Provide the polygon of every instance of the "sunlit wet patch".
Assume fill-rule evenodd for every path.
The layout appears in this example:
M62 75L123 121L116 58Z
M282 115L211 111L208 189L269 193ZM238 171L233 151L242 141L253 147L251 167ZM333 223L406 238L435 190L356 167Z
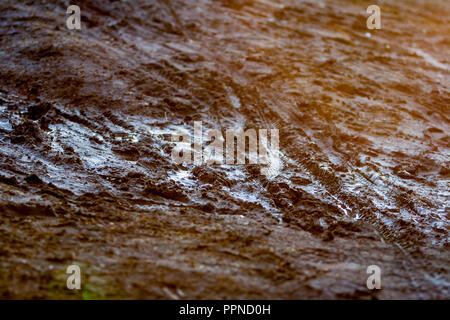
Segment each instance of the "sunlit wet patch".
M147 117L137 117L129 116L129 123L133 125L136 129L136 133L145 136L149 136L160 140L161 141L171 141L166 139L168 137L179 134L190 134L191 128L187 125L179 125L179 126L172 124L162 124L157 121L153 121Z
M350 216L351 209L343 202L336 197L332 195L331 196L332 198L336 200L336 204L339 209L343 212L346 217ZM358 219L360 217L356 216L354 218Z
M245 181L245 180L247 177L247 175L242 168L242 166L226 165L221 165L222 168L226 169L225 172L229 180L234 181Z
M13 129L9 120L5 118L0 118L0 129L6 131L11 131Z
M173 173L169 173L169 178L173 181L179 186L189 189L194 187L197 185L197 181L193 179L193 176L191 172L187 170L181 170Z
M122 133L118 133L120 134L115 134L114 140L117 141L122 142L122 141L126 142L135 143L139 142L139 140L138 135L132 134Z
M242 201L254 204L259 205L263 208L281 223L282 221L282 213L276 207L271 204L272 201L264 197L256 190L252 192L247 190L243 186L235 190L227 190L230 196L231 196L238 201Z
M288 159L282 152L278 150L278 147L274 148L268 147L266 155L262 157L259 155L255 155L255 159L258 159L258 165L260 166L260 170L261 174L265 176L269 180L274 180L280 175L282 171L284 166L284 161Z
M235 109L240 109L241 107L241 103L239 98L235 95L231 87L226 86L226 89L228 93L230 101L232 105Z
M411 51L421 57L428 63L434 66L443 70L450 71L450 66L439 62L433 57L429 54L425 52L418 48L412 48Z
M90 129L77 123L71 122L70 125L64 123L51 125L49 126L50 130L48 134L50 135L52 140L51 145L54 151L65 152L65 146L70 146L80 158L87 170L88 169L97 169L101 168L107 164L120 166L122 162L112 152L108 144L97 144L93 145L90 138L99 136Z

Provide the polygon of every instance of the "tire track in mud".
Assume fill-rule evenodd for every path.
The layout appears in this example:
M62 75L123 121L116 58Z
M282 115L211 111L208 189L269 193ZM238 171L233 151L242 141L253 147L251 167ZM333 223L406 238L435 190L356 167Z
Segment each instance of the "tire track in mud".
M307 1L203 1L193 4L185 1L157 2L137 1L124 3L83 2L87 31L73 35L52 27L64 7L61 1L48 6L39 17L39 4L2 5L0 67L0 145L3 222L2 246L7 258L0 268L10 271L26 253L26 243L7 244L15 231L30 232L65 243L73 240L71 233L78 229L80 248L94 252L77 255L88 265L113 265L114 272L101 271L114 281L123 273L131 277L120 281L123 290L132 296L181 297L180 287L192 297L212 297L201 290L205 287L220 295L196 268L206 268L208 277L216 279L225 297L264 297L272 296L297 297L299 291L309 297L378 297L361 287L366 280L328 292L326 288L343 280L355 261L364 266L365 252L386 266L391 287L378 296L415 297L447 297L449 216L444 212L448 204L448 120L449 89L447 61L431 44L445 52L445 13L448 7L429 9L438 18L430 22L430 13L420 13L426 4L416 0L408 10L411 23L398 15L407 6L389 1L382 7L386 30L366 35L364 11L365 2ZM191 130L195 121L202 121L207 128L280 128L282 170L274 180L261 176L258 166L212 166L176 165L170 161L170 135L177 128ZM65 245L54 249L63 258L52 258L41 247L32 258L44 265L45 259L55 259L61 264L73 259ZM142 250L115 240L111 230L120 230L117 235L141 244ZM44 224L56 220L69 226L55 234ZM155 257L158 267L138 266L148 260L147 255ZM151 289L135 288L142 279L150 279ZM155 247L144 246L147 230ZM410 53L410 43L417 43L420 51ZM165 251L167 247L181 255L178 259ZM301 261L301 253L309 253L310 261ZM243 277L238 281L230 276L234 271ZM207 260L204 264L195 257L198 253ZM111 242L95 240L100 235ZM288 244L297 248L286 252ZM194 280L187 285L187 274Z
M418 247L418 240L426 236L415 229L414 232L419 233L419 237L415 234L398 234L398 229L391 225L395 221L395 217L390 219L391 227L380 219L383 215L370 200L363 201L360 197L355 196L346 191L341 180L335 174L324 169L319 166L320 162L314 159L313 154L317 156L317 150L308 150L299 157L297 153L296 156L297 163L292 161L296 167L301 169L304 172L308 172L310 178L313 184L316 180L326 196L317 196L321 193L313 193L317 199L328 202L326 198L329 197L333 198L337 202L331 204L337 206L346 217L350 218L351 221L343 224L346 230L359 232L361 230L357 227L358 219L368 223L377 230L377 234L381 241L386 242L392 246L403 258L399 259L405 271L407 271L411 278L411 285L417 293L422 290L421 276L417 276L414 271L421 270L427 270L427 264L423 262L423 254ZM445 281L440 283L429 277L427 279L429 286L433 287L438 291L449 292ZM328 241L334 238L333 234L334 230L329 233L325 233L324 240ZM323 229L319 229L315 232L313 228L313 233L323 234ZM312 140L306 133L306 135L310 144ZM345 206L345 209L340 206L339 203ZM311 232L310 228L304 229ZM366 179L370 183L374 183L370 180ZM307 130L303 125L302 129ZM342 198L346 200L343 203ZM289 211L283 214L289 214ZM290 219L286 221L290 223Z

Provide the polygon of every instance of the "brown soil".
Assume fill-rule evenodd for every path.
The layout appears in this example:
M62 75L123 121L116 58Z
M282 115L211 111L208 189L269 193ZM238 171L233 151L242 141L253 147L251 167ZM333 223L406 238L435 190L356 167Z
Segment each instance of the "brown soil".
M450 2L441 1L382 1L382 30L366 29L366 7L378 1L198 0L77 1L82 13L82 31L69 31L65 25L68 1L1 1L0 13L0 298L45 298L264 299L333 299L450 298L449 210ZM254 165L216 166L175 165L171 160L170 133L180 127L191 130L196 119L209 128L279 128L283 167L278 177L267 179ZM74 263L81 265L83 291L66 290L66 267ZM366 268L374 263L382 269L382 290L368 290Z

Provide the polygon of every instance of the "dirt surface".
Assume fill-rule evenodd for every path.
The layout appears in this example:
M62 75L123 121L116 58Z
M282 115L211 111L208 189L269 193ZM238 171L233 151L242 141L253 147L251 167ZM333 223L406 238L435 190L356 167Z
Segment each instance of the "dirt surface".
M111 298L190 299L409 299L450 298L449 207L450 143L450 1L310 1L266 0L76 1L81 8L82 31L66 29L66 1L0 1L0 297L8 299ZM181 127L192 132L194 121L202 121L204 127L222 130L229 128L280 129L281 171L274 177L263 176L257 165L178 165L171 161L171 134ZM67 290L65 269L73 263L81 265L83 290ZM366 7L378 3L382 13L382 30L366 29ZM367 266L378 265L382 271L382 290L367 290Z

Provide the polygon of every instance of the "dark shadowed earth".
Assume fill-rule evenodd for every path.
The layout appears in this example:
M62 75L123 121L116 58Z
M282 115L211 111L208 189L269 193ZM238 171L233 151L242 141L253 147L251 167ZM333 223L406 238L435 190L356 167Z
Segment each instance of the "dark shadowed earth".
M174 0L70 1L81 7L82 31L66 29L66 1L0 1L0 297L4 299L118 298L179 299L450 299L450 137L450 1L402 1ZM280 170L273 176L262 175L258 165L213 165L175 164L171 158L171 134L180 129L191 131L197 120L207 129L280 129ZM83 290L71 291L66 288L66 268L73 263L81 266ZM366 7L377 3L381 8L382 30L368 30ZM381 290L368 290L366 269L372 264L382 268Z

